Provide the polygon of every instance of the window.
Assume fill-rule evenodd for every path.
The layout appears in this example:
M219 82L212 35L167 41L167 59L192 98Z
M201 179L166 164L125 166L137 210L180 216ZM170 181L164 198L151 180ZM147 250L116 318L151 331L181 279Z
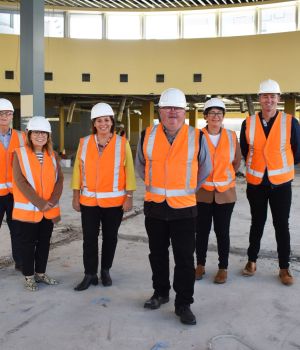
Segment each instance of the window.
M107 39L142 39L141 30L141 18L139 14L109 14L107 17Z
M178 22L178 14L167 14L155 13L157 14L145 15L145 27L146 39L176 39L179 37Z
M102 15L94 14L70 14L70 38L91 39L102 39Z
M213 37L217 36L216 16L216 12L212 11L208 12L200 12L192 14L183 14L183 38L200 38Z
M10 71L6 70L5 73L5 79L12 80L14 79L14 71Z
M9 13L0 13L0 33L7 34L20 34L20 16L19 14Z
M221 14L221 36L233 36L248 35L252 35L256 34L255 17L255 9L241 9L233 11L226 11L224 10Z
M193 76L193 82L202 82L202 74L200 73L194 73Z
M90 82L91 78L90 73L82 73L82 82Z
M120 74L120 82L127 83L128 81L128 74Z
M47 37L64 37L64 18L63 14L60 14L54 13L52 14L46 14L44 18L44 35Z
M45 72L44 75L44 80L47 81L53 81L53 73L51 72Z
M164 74L156 74L156 82L159 83L163 83L165 79Z
M268 8L261 7L260 12L261 24L260 29L260 33L268 33L285 32L292 31L296 30L296 8L295 4L290 6L279 6L272 8Z

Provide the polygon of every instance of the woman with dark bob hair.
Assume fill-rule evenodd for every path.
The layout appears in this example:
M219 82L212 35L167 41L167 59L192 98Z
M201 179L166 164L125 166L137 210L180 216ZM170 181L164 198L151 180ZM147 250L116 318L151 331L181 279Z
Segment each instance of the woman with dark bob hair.
M205 103L204 110L204 117L207 122L206 127L202 129L208 144L213 168L205 183L201 186L196 195L198 211L196 242L196 251L197 263L195 279L197 280L201 279L205 273L206 256L208 245L208 241L212 223L213 222L217 240L219 261L218 270L213 282L220 284L225 283L227 279L227 272L230 242L229 234L231 217L236 200L235 181L235 173L239 167L241 159L241 153L235 132L222 127L225 113L225 106L222 100L216 98L212 98Z
M87 289L91 284L98 285L98 239L100 224L102 228L102 248L100 276L103 286L111 286L112 282L109 271L112 265L116 249L118 230L121 223L124 211L128 211L132 209L133 192L136 188L133 160L129 144L125 137L121 137L115 133L115 126L114 113L110 105L103 103L98 103L91 109L92 134L81 139L79 144L75 162L72 182L73 194L73 208L81 214L83 237L83 249L84 279L73 289L80 291Z
M30 119L27 126L27 130L25 146L16 149L13 161L13 194L14 198L13 219L20 221L20 229L22 237L22 271L25 277L24 285L27 290L34 291L38 289L37 282L41 282L49 285L55 285L58 283L55 279L51 278L45 273L49 254L50 241L53 229L53 223L60 221L60 210L58 202L62 193L63 185L63 175L59 163L58 155L52 150L51 131L51 127L49 121L43 117L36 116Z

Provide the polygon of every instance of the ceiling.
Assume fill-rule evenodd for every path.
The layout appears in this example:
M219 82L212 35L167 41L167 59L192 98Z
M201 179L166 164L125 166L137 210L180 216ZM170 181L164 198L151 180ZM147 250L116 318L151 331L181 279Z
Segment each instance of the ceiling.
M149 9L159 9L190 8L202 8L208 6L232 5L236 4L265 3L270 2L270 0L45 0L45 6L66 7L88 8L107 9L140 9L144 10ZM19 3L21 0L6 0L5 3Z

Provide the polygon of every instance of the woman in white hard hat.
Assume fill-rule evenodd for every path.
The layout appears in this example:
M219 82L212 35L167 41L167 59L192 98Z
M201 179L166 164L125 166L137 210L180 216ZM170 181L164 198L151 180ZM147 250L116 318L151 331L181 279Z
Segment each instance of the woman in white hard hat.
M230 242L229 233L231 216L236 201L235 180L235 173L239 167L241 159L241 153L235 132L222 127L225 111L225 106L222 100L216 98L212 98L205 103L204 110L204 117L207 122L207 126L202 129L207 140L210 152L213 168L209 176L196 194L198 210L196 245L197 268L195 276L196 280L202 279L205 271L206 256L211 225L213 220L217 241L219 261L219 268L214 280L215 283L225 283L227 279L227 272Z
M59 163L58 155L52 150L51 131L51 127L49 121L43 117L36 116L30 119L27 126L27 130L25 146L16 149L13 164L13 189L14 201L13 218L20 222L22 238L22 271L25 277L24 287L32 292L38 290L37 281L49 285L55 285L58 283L55 279L51 278L45 273L49 254L50 240L53 229L53 224L60 220L60 210L58 202L62 193L63 183L63 175Z
M74 289L80 291L87 289L91 284L98 285L98 239L100 223L102 227L102 248L100 276L103 286L111 286L112 282L109 271L112 265L117 244L118 229L121 223L124 211L128 211L132 209L133 192L136 188L134 169L131 151L128 141L115 133L115 126L114 113L110 105L103 103L98 103L91 109L92 134L81 139L79 145L75 162L72 182L73 194L73 208L81 214L83 234L83 258L85 277Z

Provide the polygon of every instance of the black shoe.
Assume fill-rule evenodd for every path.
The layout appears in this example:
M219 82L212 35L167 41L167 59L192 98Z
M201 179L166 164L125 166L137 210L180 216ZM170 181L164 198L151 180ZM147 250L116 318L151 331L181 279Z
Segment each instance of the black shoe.
M184 324L191 325L195 325L196 323L196 318L194 314L192 312L190 308L190 305L181 305L175 307L175 314L180 317L180 321Z
M110 276L109 270L107 269L101 269L101 278L103 286L111 286L112 284L112 280Z
M156 309L160 308L161 305L169 302L169 296L165 296L165 297L154 294L151 298L144 303L144 308L151 309L153 310Z
M21 264L15 263L15 270L18 271L22 272L22 270L23 266Z
M88 275L86 274L83 279L74 289L76 291L82 291L88 289L91 284L96 285L98 285L98 276L96 275Z

